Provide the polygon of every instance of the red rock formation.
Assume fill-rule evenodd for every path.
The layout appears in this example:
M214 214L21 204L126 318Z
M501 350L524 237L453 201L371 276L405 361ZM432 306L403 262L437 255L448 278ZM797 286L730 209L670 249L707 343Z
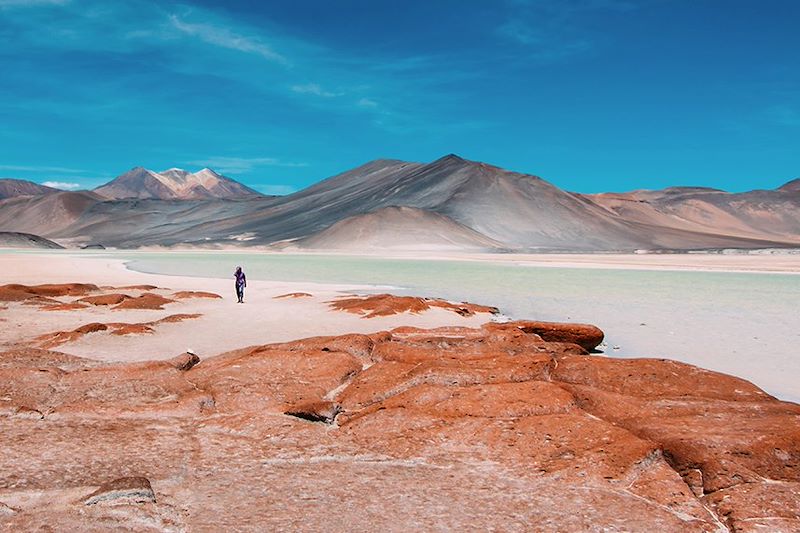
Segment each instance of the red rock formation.
M292 298L294 299L299 298L312 297L312 295L308 293L302 292L291 292L293 293L282 294L284 295L275 296L274 299L279 299Z
M154 529L386 530L665 531L798 531L800 521L800 406L775 399L743 380L668 360L622 360L589 356L578 344L548 341L521 322L502 327L417 329L405 328L374 334L316 338L239 350L200 361L187 353L168 361L127 364L101 364L43 350L0 352L0 500L13 511L0 514L0 528L29 531L57 522L62 529L77 530L143 523ZM84 505L76 499L111 478L136 476L151 479L155 503L118 506ZM583 328L547 328L542 333L586 332ZM39 491L54 497L36 500L25 496Z
M175 302L175 300L169 299L153 293L144 293L138 297L127 299L114 307L112 308L117 310L128 309L137 309L162 310L164 305Z
M372 318L380 316L387 316L407 312L418 314L434 307L442 308L456 313L462 316L472 316L477 313L487 313L494 314L498 313L498 308L467 303L457 304L443 300L406 296L397 296L389 294L379 294L368 296L344 297L328 303L332 309L363 315L364 318Z
M200 291L180 291L172 294L172 297L178 299L201 298L216 299L220 299L223 297L215 293Z
M19 301L31 299L39 297L80 296L99 290L98 286L91 284L70 283L68 284L48 284L32 286L17 284L9 284L0 286L0 301Z
M77 302L80 302L96 306L102 306L117 305L131 298L129 295L118 293L112 293L101 295L91 296L78 299Z
M148 334L154 332L154 327L160 324L167 323L175 323L201 316L200 314L174 314L155 321L140 323L92 323L83 325L71 331L61 331L45 334L34 339L34 343L40 348L49 349L77 340L88 334L109 330L112 335Z
M605 334L596 326L584 324L570 324L530 321L516 321L518 322L500 324L496 323L487 324L483 327L491 331L504 331L512 328L516 328L526 333L536 334L546 341L573 343L581 346L589 352L601 344Z
M44 307L40 308L45 311L69 311L76 310L85 309L90 306L86 304L77 302L72 302L68 303L61 303L42 306Z

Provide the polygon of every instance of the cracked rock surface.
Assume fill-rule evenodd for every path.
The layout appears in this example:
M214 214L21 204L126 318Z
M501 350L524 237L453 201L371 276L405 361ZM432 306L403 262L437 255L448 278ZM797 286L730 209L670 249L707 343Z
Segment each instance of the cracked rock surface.
M185 354L172 360L122 364L97 362L29 346L0 354L0 530L34 530L57 524L61 530L193 531L219 530L388 531L472 530L533 531L800 531L800 406L776 400L747 381L669 360L617 360L586 354L603 335L590 326L513 322L475 328L399 329L367 335L354 334L251 347L199 360ZM86 497L113 504L85 505Z

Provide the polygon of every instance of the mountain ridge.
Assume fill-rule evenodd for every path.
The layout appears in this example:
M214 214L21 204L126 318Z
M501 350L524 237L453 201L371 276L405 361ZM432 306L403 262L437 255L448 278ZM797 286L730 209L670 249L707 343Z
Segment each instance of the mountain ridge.
M95 192L113 200L129 198L152 198L166 200L184 200L208 198L227 199L262 195L258 192L234 180L207 168L193 173L179 168L171 168L161 172L155 172L143 167L135 167L93 190Z
M90 242L119 247L159 246L289 246L355 249L360 241L372 247L438 247L532 252L573 251L695 250L725 248L800 247L800 195L794 191L800 180L795 180L778 189L733 193L702 187L674 187L618 193L581 194L566 191L541 178L448 154L427 164L380 158L320 181L289 196L269 197L223 189L220 198L214 188L224 177L207 168L194 173L174 167L157 173L138 166L92 192L65 193L0 200L0 230L19 231L56 239L68 245ZM108 198L111 183L121 198Z
M32 196L55 193L60 191L59 189L39 184L32 181L9 178L0 179L0 200L20 196Z

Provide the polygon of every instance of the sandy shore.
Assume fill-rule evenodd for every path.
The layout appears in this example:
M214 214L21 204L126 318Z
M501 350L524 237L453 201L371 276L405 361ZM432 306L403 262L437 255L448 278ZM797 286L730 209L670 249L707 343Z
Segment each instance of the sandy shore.
M38 307L18 303L0 304L0 349L11 347L48 333L71 330L89 323L149 323L175 314L198 313L200 318L156 325L154 333L129 335L91 334L61 345L57 350L82 357L113 361L164 359L191 349L203 358L238 348L315 336L373 332L401 326L434 327L449 325L477 326L491 319L488 314L464 318L442 309L368 319L329 308L328 302L342 295L376 290L372 285L250 280L246 305L236 305L232 280L142 273L127 269L122 258L100 254L60 252L4 253L0 253L0 283L32 284L81 282L114 287L144 284L159 286L157 293L168 298L176 291L205 291L223 295L223 300L189 299L167 305L164 310L112 310L107 307L92 307L67 311L43 311ZM761 295L745 291L709 306L687 294L665 307L651 291L650 295L577 296L559 313L505 311L516 318L593 323L606 331L606 354L617 357L666 357L749 379L777 397L795 401L800 397L793 377L797 364L790 355L797 343L796 319L770 306L771 312L754 312ZM786 273L800 272L800 255L746 255L702 254L638 255L462 255L442 258L583 269L693 270ZM496 298L478 292L459 296L479 304L502 305ZM182 255L231 254L231 266L237 250L220 251L193 251ZM311 293L309 298L274 299L279 295L295 292ZM626 303L623 309L616 309L622 298ZM396 259L419 259L405 254ZM141 292L117 291L136 296ZM149 252L135 252L140 258Z
M38 307L15 302L0 304L0 349L6 349L50 332L69 331L88 323L141 323L155 321L174 314L200 313L200 318L158 325L155 334L129 335L92 334L55 348L73 355L108 361L132 361L170 358L189 349L204 357L248 346L287 341L305 337L373 332L400 326L433 327L448 325L479 326L491 317L485 313L466 318L442 309L432 309L420 314L404 314L366 319L354 314L331 310L327 303L335 298L373 288L365 286L261 281L248 281L245 304L237 305L232 280L144 274L127 270L121 260L98 257L79 257L54 254L7 254L0 254L0 284L88 283L117 287L146 284L159 287L154 293L167 297L178 291L205 291L222 295L222 299L191 298L167 304L164 310L112 310L106 305L63 311L43 311ZM311 293L312 297L275 299L276 296L295 292ZM143 292L134 290L114 290L135 296Z

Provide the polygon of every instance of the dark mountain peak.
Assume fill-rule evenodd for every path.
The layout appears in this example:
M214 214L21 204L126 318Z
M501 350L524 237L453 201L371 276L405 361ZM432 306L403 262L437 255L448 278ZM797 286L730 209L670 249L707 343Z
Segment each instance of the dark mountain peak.
M459 156L453 153L450 153L438 159L430 164L445 163L460 163L458 164L470 163L470 162Z
M777 189L782 192L800 192L800 178L797 178L788 182Z
M149 173L149 172L146 168L139 166L135 166L123 174L123 175L130 174L134 174Z

